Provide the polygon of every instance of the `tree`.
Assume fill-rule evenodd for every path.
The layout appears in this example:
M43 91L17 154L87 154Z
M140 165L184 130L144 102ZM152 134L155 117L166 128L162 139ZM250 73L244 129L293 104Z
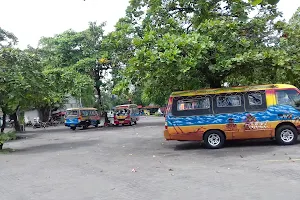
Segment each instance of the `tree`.
M0 48L11 46L17 43L17 39L15 35L14 34L9 32L5 30L0 27Z
M281 64L274 55L281 55L282 51L272 44L278 44L280 31L276 27L275 19L280 15L275 6L263 3L257 8L257 14L253 17L248 16L256 8L247 2L230 0L224 1L217 0L196 2L187 0L170 0L166 1L144 0L131 1L131 5L127 11L127 18L133 22L142 21L135 25L135 34L126 34L133 37L133 55L128 61L122 74L123 78L114 89L118 91L127 91L131 84L142 88L144 99L161 105L165 103L170 93L175 90L186 90L204 87L220 87L225 82L231 81L236 83L236 79L230 77L241 77L244 73L252 77L255 71L259 71L258 68L265 69L271 63L277 66Z
M94 80L94 88L97 94L99 107L102 108L102 98L101 91L105 86L105 72L112 67L111 66L108 56L107 52L102 47L102 42L104 30L105 23L98 25L95 22L91 22L86 30L80 32L76 32L72 30L69 30L50 38L42 38L40 41L40 47L44 60L45 64L55 68L65 68L70 67L81 74L88 75ZM88 99L91 100L90 96L95 96L91 92ZM87 91L80 90L82 91L79 93L83 93L87 94Z
M263 0L249 0L249 2L253 3L251 4L255 6L256 5L263 3ZM280 1L278 0L267 0L268 3L274 5L278 3Z
M42 87L38 95L34 97L34 99L32 102L34 106L40 110L42 118L42 121L47 121L49 117L51 110L56 107L61 107L68 99L69 95L70 95L78 99L85 96L85 94L89 95L89 94L93 93L93 83L89 76L81 74L72 68L54 68L50 67L43 70L43 75L44 79L41 85Z
M279 28L281 28L283 32L280 41L277 46L284 52L282 54L286 55L284 60L282 57L277 59L279 59L282 66L282 68L278 70L278 80L281 82L286 82L294 85L298 87L300 87L299 81L300 81L300 42L300 8L298 8L291 18L288 23L283 23L279 24Z
M0 99L1 99L0 104L5 118L6 114L10 114L14 120L16 130L19 131L20 130L19 123L17 117L17 113L21 107L26 107L30 101L31 96L38 92L35 90L38 89L41 78L41 70L39 67L35 56L25 51L13 48L2 48L0 51L0 86L1 84ZM2 127L2 133L5 126L5 119Z
M0 48L0 106L3 112L4 116L3 124L1 130L3 133L5 126L5 116L9 114L14 121L16 131L20 131L19 120L19 112L31 108L38 108L41 112L43 121L47 121L51 110L51 108L58 107L63 104L69 95L79 98L82 96L93 93L93 83L89 76L80 73L72 67L56 68L46 64L44 55L42 51L30 47L25 50L16 49L11 45Z

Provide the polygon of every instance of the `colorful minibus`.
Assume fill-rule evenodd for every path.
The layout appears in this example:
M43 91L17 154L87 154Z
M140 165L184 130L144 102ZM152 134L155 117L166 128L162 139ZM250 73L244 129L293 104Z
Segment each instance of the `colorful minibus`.
M138 108L136 104L127 104L123 105L120 105L115 107L114 124L115 125L121 125L119 124L126 125L130 125L135 124L136 126L138 119L139 121L139 112Z
M65 126L70 127L70 129L75 130L77 126L78 127L82 127L85 129L89 127L91 125L97 127L100 123L100 117L96 108L70 108L66 110L65 122Z
M261 138L268 138L275 139L279 144L286 145L290 145L296 143L300 128L300 101L299 90L294 86L286 84L272 84L270 85L263 85L242 87L211 89L205 89L194 91L190 91L176 92L172 93L169 99L165 119L165 127L164 136L166 140L191 141L203 141L206 147L214 149L223 147L226 140L256 139Z

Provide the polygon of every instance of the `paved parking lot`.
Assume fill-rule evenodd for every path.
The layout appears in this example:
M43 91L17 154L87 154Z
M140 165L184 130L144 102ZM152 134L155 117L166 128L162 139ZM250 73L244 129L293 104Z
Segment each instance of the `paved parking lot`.
M0 154L0 200L107 200L123 200L198 199L237 199L296 200L300 199L300 144L292 146L278 146L270 140L260 141L230 142L225 148L218 150L206 150L198 142L182 142L172 141L166 142L163 138L163 132L164 125L163 118L155 117L147 117L142 119L137 126L127 127L115 127L81 130L74 132L63 127L42 129L37 129L21 135L28 138L7 143L4 147L14 149L14 152L7 154Z

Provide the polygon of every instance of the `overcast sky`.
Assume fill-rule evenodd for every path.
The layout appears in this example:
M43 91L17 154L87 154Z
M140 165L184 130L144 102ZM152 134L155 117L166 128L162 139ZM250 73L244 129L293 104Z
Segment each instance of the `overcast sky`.
M106 31L112 31L115 24L119 18L124 16L125 10L129 3L129 0L51 0L0 0L1 11L0 14L0 26L6 30L14 33L19 38L19 47L24 48L29 44L36 47L38 41L41 36L53 36L53 35L64 31L71 28L77 31L80 31L86 29L89 21L107 22ZM300 5L300 0L281 0L279 4L278 3L279 10L283 12L285 19L289 19Z

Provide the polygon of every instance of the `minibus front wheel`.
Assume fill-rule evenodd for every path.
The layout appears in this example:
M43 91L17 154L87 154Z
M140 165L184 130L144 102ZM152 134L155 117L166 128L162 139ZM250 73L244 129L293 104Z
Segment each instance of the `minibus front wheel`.
M225 137L224 133L219 130L210 130L205 133L203 138L206 148L213 149L218 149L223 147L225 142Z
M281 145L291 145L296 143L297 141L298 136L298 132L296 128L291 125L280 125L276 130L276 135L275 135L277 143L279 143Z

